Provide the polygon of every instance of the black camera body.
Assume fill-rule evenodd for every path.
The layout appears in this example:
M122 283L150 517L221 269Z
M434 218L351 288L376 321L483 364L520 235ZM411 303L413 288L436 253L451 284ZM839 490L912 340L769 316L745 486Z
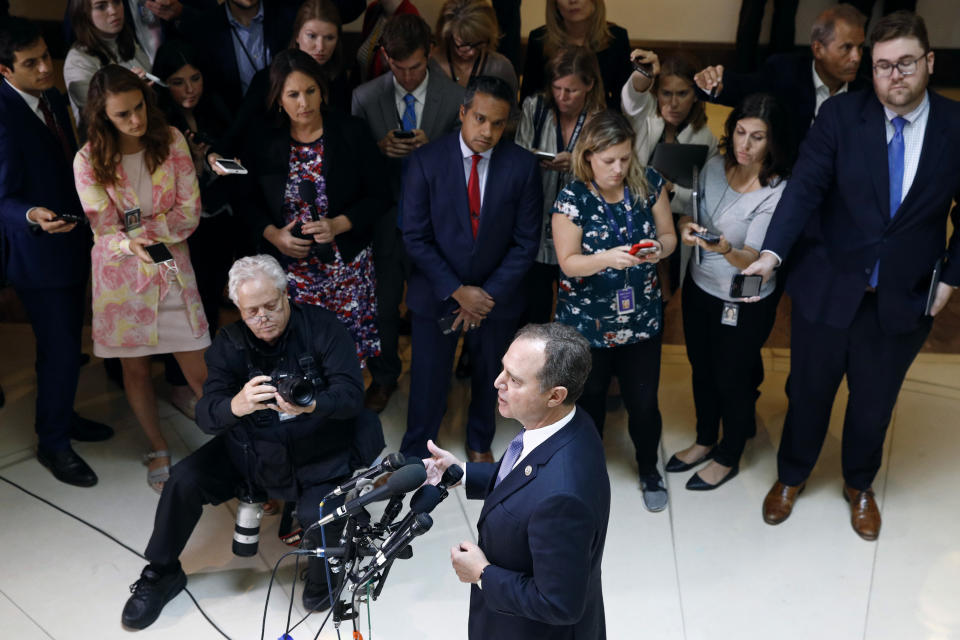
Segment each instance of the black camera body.
M316 395L316 386L312 380L303 375L276 371L270 375L269 384L276 387L278 393L283 400L295 406L306 407L313 403Z

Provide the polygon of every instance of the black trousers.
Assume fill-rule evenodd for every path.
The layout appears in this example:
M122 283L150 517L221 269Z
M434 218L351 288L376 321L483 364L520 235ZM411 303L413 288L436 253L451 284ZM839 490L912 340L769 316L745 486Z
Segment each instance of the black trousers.
M554 316L554 303L560 271L558 265L535 262L525 275L522 287L524 297L527 303L526 308L520 319L519 326L521 327L529 323L548 323L552 321Z
M430 455L426 447L427 439L435 439L446 411L455 352L460 332L443 335L436 318L412 314L412 355L410 373L410 398L407 417L407 428L399 450L406 455L424 458ZM476 329L468 331L464 336L464 346L469 348L472 360L471 394L466 431L466 446L474 451L489 452L496 428L495 416L497 392L493 384L502 368L501 360L516 330L517 318L488 318Z
M661 361L662 336L656 337L622 346L605 348L591 348L592 366L582 395L578 403L590 415L602 437L606 414L606 398L612 376L616 375L620 384L621 395L628 414L628 430L634 445L640 474L654 473L657 469L658 450L662 427L662 420L658 405L658 391Z
M692 277L687 277L681 290L684 334L688 358L691 365L693 393L696 415L697 444L705 446L717 445L716 459L721 464L732 467L738 464L748 437L756 431L755 416L758 369L762 380L761 349L772 329L776 316L777 297L772 295L756 303L739 303L738 324L734 327L721 324L724 301L711 295L696 285ZM721 420L723 424L723 439L718 441Z
M743 72L754 71L757 67L757 58L758 42L767 0L742 0L736 36L736 50L737 70ZM774 7L772 19L769 51L771 54L789 52L794 48L796 16L799 0L773 0Z
M833 403L842 378L846 375L849 394L842 435L842 472L847 485L859 490L869 489L881 465L883 444L890 418L907 371L930 331L933 318L923 318L918 328L906 334L886 335L880 327L877 310L876 294L867 292L850 327L841 329L807 321L795 305L792 313L791 366L789 385L789 404L778 454L778 472L781 483L793 486L805 481L815 465L827 433Z
M520 10L521 0L493 0L493 4L502 37L496 49L511 61L517 74L521 73L522 67L520 58L521 48L521 14Z
M73 420L75 396L79 377L83 315L85 307L85 284L71 287L43 289L15 289L25 309L36 339L36 360L37 390L35 424L39 447L48 452L62 451L70 446L69 430Z
M396 225L396 212L383 217L376 222L373 244L373 256L376 279L376 293L378 310L377 327L381 342L381 356L374 358L368 358L367 363L374 382L383 386L390 386L396 384L402 370L402 365L398 351L400 315L399 307L403 299L405 282L409 269L409 261L400 232Z
M151 563L165 567L178 566L180 556L202 513L205 504L217 505L236 497L239 489L246 486L245 475L231 463L225 436L217 436L172 467L170 479L165 483L156 511L154 528L145 552L146 559ZM338 478L327 482L303 488L297 503L297 517L305 530L320 519L320 503L325 495L337 486ZM343 520L324 526L327 546L335 546L343 526ZM310 558L310 580L325 581L324 565L316 558ZM344 496L324 503L323 514L329 513L342 504ZM225 530L222 543L230 544L230 537ZM320 537L311 535L310 540L319 543Z

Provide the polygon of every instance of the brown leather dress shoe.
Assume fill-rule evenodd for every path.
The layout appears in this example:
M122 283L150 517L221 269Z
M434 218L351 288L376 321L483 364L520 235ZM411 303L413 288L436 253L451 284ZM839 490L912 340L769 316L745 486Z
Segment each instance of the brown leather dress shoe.
M763 518L766 523L772 525L780 524L790 516L796 497L802 492L805 487L805 483L795 486L790 486L777 481L773 486L766 496L763 505Z
M843 492L844 497L851 507L851 524L854 531L862 538L869 541L877 540L881 526L881 515L875 500L873 489L863 491L855 489L845 484Z
M365 407L377 413L381 413L385 408L388 403L391 396L397 388L397 384L383 385L373 382L367 390L365 396Z
M491 451L482 452L478 452L466 447L466 449L468 462L477 463L486 462L493 463L495 460Z

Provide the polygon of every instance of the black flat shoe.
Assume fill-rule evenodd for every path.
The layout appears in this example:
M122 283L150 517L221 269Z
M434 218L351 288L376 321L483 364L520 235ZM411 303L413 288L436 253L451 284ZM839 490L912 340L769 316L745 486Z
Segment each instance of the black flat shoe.
M86 442L96 442L108 440L114 435L114 431L110 426L84 418L74 412L69 433L70 438L77 441Z
M675 455L671 456L665 467L665 471L670 472L682 472L687 471L703 463L712 459L715 456L716 446L699 459L691 463L684 462Z
M710 484L705 481L696 473L690 478L686 484L686 489L693 491L710 491L718 488L738 474L739 468L738 466L734 466L723 479L716 484Z
M159 616L166 603L173 599L186 586L187 578L181 568L174 573L163 575L158 573L148 565L143 570L140 578L130 588L132 595L128 598L122 613L122 624L128 628L137 629L143 629L151 625Z
M91 487L97 483L97 475L83 459L72 449L67 448L62 451L47 452L37 446L37 461L51 471L55 479L77 487Z

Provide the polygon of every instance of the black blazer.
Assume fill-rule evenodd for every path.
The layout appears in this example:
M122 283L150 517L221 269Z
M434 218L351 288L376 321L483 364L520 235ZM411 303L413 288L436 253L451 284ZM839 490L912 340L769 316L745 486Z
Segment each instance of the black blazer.
M382 166L382 157L363 122L358 118L331 110L323 112L324 126L324 151L323 170L330 217L345 214L352 224L352 229L335 237L344 261L350 261L363 249L371 244L374 222L389 209L392 202ZM270 224L283 228L283 201L289 170L290 139L288 125L278 126L263 125L249 136L242 158L244 166L249 169L250 196L240 209L255 242L271 253L277 255L277 249L263 238L263 230Z
M603 82L607 108L619 112L622 88L631 75L633 69L629 58L631 50L627 30L612 23L607 23L613 37L607 48L596 53ZM549 61L544 51L544 41L546 34L546 26L542 26L529 33L526 57L520 94L520 104L528 96L543 90L546 85L546 66Z
M601 564L609 516L610 488L602 442L589 415L579 407L571 421L535 449L494 488L500 463L467 463L466 488L468 498L485 499L478 523L478 543L491 564L483 571L482 588L471 586L469 640L601 640L606 637L601 577Z
M753 93L766 92L774 96L785 110L791 123L792 145L795 152L811 126L816 108L816 98L812 75L813 56L809 51L801 53L781 54L768 57L759 71L752 74L739 73L728 69L724 70L722 91L714 102L735 108L745 98ZM849 92L869 88L869 82L859 76L848 87Z
M946 251L946 224L952 200L960 194L960 104L929 91L930 109L916 177L892 220L889 209L889 177L884 110L873 91L861 91L834 97L825 103L801 148L801 154L773 216L763 247L785 258L791 253L791 272L786 284L794 305L810 321L846 329L854 319L875 264L880 261L877 301L881 327L888 334L906 333L920 326L933 267ZM940 281L960 286L960 246L955 228ZM814 237L804 231L810 221L818 223L819 233Z
M234 49L234 38L224 5L217 5L197 15L181 19L180 30L188 40L198 48L205 62L205 79L223 99L231 110L239 108L244 94ZM289 46L296 7L288 3L267 0L263 2L264 14L264 40L272 58Z
M84 214L75 187L71 158L67 158L58 139L30 109L19 93L5 81L0 81L0 224L3 228L6 242L3 270L10 281L18 288L33 289L85 285L89 270L92 239L88 225L79 224L70 233L48 234L29 224L25 216L30 208L40 206L58 213ZM65 98L55 88L44 92L51 105L54 116L65 132L72 151L76 149Z

